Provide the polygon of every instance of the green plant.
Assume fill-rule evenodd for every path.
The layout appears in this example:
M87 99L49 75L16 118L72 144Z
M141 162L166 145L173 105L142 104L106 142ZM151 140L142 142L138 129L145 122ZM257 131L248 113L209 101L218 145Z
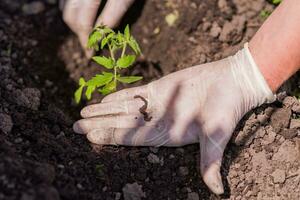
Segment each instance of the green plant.
M269 0L271 4L276 5L280 4L282 1L283 0Z
M270 16L272 12L271 11L263 10L260 12L260 16L264 19L268 18Z
M86 81L81 77L79 81L79 87L75 93L75 99L78 104L81 99L82 93L84 88L86 88L85 93L86 98L90 100L93 92L97 90L99 92L104 95L108 94L112 92L116 91L118 82L125 83L132 83L142 79L142 76L121 76L120 71L121 70L132 66L136 59L136 56L140 54L141 52L140 48L137 42L134 38L130 33L129 25L127 25L123 33L119 32L115 32L111 29L105 26L101 26L97 27L93 30L89 36L88 43L88 47L98 51L101 49L107 48L109 51L109 57L101 56L95 56L91 58L97 63L110 71L111 72L103 72L94 76L94 77L87 81ZM132 54L127 54L128 48L131 49Z
M272 12L267 10L263 10L260 12L260 16L264 19L268 18L271 14ZM268 0L268 2L270 2L272 4L277 6L278 5L283 1L281 0Z

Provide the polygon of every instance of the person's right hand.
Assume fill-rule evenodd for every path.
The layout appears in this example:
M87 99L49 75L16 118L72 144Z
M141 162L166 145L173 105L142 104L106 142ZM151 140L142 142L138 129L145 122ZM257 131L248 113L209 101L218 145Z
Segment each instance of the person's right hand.
M117 26L123 16L134 1L135 0L108 0L103 10L100 15L96 20L97 14L101 1L102 0L61 0L63 9L63 18L65 22L78 37L83 48L86 50L87 43L89 34L92 30L94 26L103 25L113 28Z
M163 78L144 86L122 90L105 97L100 104L91 105L84 108L81 112L83 119L76 122L73 127L75 132L85 134L92 143L107 145L152 146L181 146L194 143L200 143L200 165L202 176L205 182L212 191L217 194L223 193L223 187L220 172L221 163L224 150L237 124L244 114L253 108L267 102L271 102L275 100L274 96L255 63L247 46L235 55L219 61L193 67L173 73ZM144 108L148 115L142 113Z

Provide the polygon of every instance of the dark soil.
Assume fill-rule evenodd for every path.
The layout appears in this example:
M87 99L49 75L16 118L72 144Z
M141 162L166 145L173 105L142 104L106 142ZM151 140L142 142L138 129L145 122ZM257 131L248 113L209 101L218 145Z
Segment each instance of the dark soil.
M88 77L100 71L99 67L85 59L75 36L71 34L61 19L61 14L55 0L39 0L43 8L37 13L30 15L24 6L33 1L27 0L1 0L0 5L0 183L0 200L8 200L19 199L23 200L44 199L48 200L67 199L187 199L191 200L204 199L300 199L300 149L299 128L300 102L294 97L281 93L276 103L256 109L250 113L241 121L225 153L222 170L226 192L220 197L214 196L207 188L201 179L199 171L199 148L197 144L179 148L102 147L90 145L85 137L75 134L72 130L72 125L79 117L80 107L76 106L72 97L76 87L76 83L80 76ZM262 0L195 0L183 1L179 0L169 1L150 0L137 2L121 24L132 23L133 33L141 44L143 53L135 68L126 73L134 75L142 75L146 79L136 84L143 84L174 71L194 65L220 59L236 52L243 44L251 38L263 21L259 14L263 10L274 10L273 6ZM171 28L165 21L165 16L176 10L179 14L179 18ZM293 81L282 89L289 94L300 83ZM100 101L99 97L95 96L94 102Z

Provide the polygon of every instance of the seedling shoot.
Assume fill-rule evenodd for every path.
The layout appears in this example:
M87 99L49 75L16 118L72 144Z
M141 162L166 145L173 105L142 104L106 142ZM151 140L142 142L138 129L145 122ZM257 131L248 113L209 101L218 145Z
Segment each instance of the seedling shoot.
M98 51L107 48L109 51L109 56L107 57L102 55L92 57L93 60L98 64L104 67L108 71L104 71L101 73L96 75L88 81L81 77L79 80L79 87L75 93L75 99L78 104L84 94L89 101L96 90L97 91L104 95L111 93L117 90L117 86L118 82L125 83L132 83L140 80L143 78L140 76L121 76L121 70L129 67L133 65L137 57L141 52L139 45L135 39L130 33L129 25L127 25L123 33L119 32L115 32L111 29L105 26L101 26L97 27L90 33L87 46L97 52ZM127 53L129 48L132 50L130 55ZM86 93L82 94L84 87Z

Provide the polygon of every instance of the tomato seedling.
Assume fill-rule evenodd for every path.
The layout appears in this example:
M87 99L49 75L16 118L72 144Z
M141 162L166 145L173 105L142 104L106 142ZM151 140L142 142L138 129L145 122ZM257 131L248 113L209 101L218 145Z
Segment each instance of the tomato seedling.
M96 51L106 48L109 50L110 55L109 57L101 56L97 56L91 57L94 61L108 70L109 72L103 72L94 76L94 77L87 81L86 82L82 76L79 80L79 87L75 93L75 99L78 104L81 99L84 87L86 88L85 93L86 98L90 100L93 92L97 91L104 95L106 95L112 92L116 91L118 82L125 83L132 83L142 79L142 76L121 76L120 71L133 65L137 57L141 52L139 45L135 39L130 33L129 25L127 25L123 33L120 32L116 33L111 29L105 26L101 26L97 27L93 30L89 36L87 47L93 49ZM127 47L131 49L132 54L127 54Z

